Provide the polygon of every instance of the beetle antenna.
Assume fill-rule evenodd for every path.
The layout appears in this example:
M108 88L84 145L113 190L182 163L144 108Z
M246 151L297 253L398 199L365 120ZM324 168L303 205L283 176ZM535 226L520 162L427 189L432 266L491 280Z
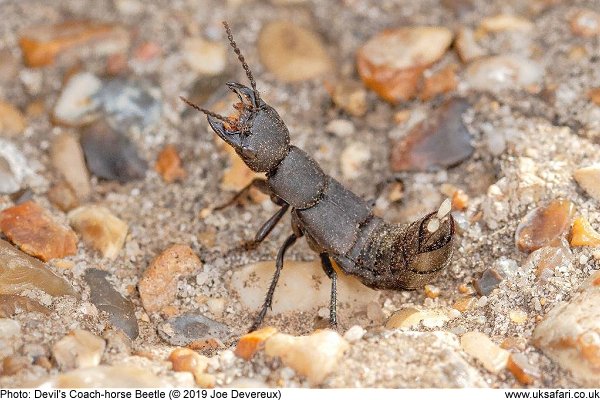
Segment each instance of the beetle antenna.
M246 74L250 82L252 88L255 93L257 101L260 99L259 93L256 88L256 83L249 67L245 60L245 59L237 45L233 37L229 24L225 21L222 22L226 30L227 36L230 43L239 59Z
M182 96L179 97L183 101L188 105L199 111L204 113L205 114L216 118L222 121L227 122L226 118L216 113L206 109L200 107L188 100Z

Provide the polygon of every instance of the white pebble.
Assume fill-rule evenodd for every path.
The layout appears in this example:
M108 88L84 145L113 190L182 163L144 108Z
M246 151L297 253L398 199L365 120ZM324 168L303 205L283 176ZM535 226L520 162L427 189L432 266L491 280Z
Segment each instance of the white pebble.
M358 325L353 326L347 330L343 337L349 342L352 343L359 341L363 337L366 332L365 329Z
M354 125L351 121L343 119L336 119L331 121L326 125L325 130L326 132L334 134L341 137L346 137L352 135L355 131Z
M582 265L586 265L588 261L588 256L584 255L586 254L581 254L579 257L579 263Z

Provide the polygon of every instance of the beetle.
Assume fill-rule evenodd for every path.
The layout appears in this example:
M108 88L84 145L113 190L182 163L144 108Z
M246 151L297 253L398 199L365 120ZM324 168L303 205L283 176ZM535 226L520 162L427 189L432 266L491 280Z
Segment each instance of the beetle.
M292 232L286 239L277 254L274 274L261 309L249 331L256 330L261 324L272 302L274 293L284 262L285 252L301 237L305 237L311 249L319 254L323 270L331 280L330 311L330 326L337 327L336 302L336 290L337 274L331 263L332 258L344 273L354 275L365 285L374 289L403 290L417 289L436 278L451 260L455 230L454 221L448 205L413 222L393 225L374 215L369 204L324 172L315 160L298 147L290 144L289 130L274 108L267 104L261 97L252 74L234 39L227 21L223 22L228 39L245 71L251 87L232 81L225 85L239 97L239 102L234 105L235 115L225 117L196 105L182 98L188 105L206 114L209 125L218 136L233 148L249 168L256 172L265 173L265 179L255 179L218 210L232 203L254 186L268 194L280 208L258 231L250 247L254 247L263 241L289 209L292 217Z

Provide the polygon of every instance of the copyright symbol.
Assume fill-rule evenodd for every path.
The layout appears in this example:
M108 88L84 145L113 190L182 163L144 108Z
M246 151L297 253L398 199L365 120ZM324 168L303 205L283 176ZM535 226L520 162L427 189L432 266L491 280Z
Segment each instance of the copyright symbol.
M179 390L173 390L172 393L172 398L179 398L181 394Z

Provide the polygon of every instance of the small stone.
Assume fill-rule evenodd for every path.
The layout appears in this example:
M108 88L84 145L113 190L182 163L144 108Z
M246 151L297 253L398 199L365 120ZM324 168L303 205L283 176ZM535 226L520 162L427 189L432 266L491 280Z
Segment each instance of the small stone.
M186 64L196 72L205 75L217 75L223 72L227 63L227 47L220 42L211 42L199 37L188 38L183 41L182 53Z
M257 351L264 347L264 343L268 338L277 333L277 329L273 327L266 327L261 329L251 332L241 337L238 342L235 351L236 356L248 361L252 358Z
M501 275L495 270L491 268L489 268L484 271L479 279L473 281L473 285L478 294L482 296L486 296L490 294L500 283L503 279Z
M128 227L126 223L111 213L107 208L93 205L86 205L72 210L68 215L69 222L74 229L79 233L86 244L96 250L101 252L104 257L114 260L123 246L126 238Z
M2 318L0 321L0 339L4 340L12 338L21 334L21 326L19 322L11 319Z
M90 302L94 304L99 310L107 313L110 321L113 326L123 331L127 336L133 340L138 336L139 332L137 320L135 314L135 308L131 300L124 297L117 291L115 290L107 279L109 272L91 268L85 271L84 279L90 288Z
M457 164L470 157L474 150L471 144L471 136L462 120L462 115L469 105L464 99L450 99L441 106L426 120L411 129L405 137L393 145L390 158L391 168L394 172L407 171L427 171L443 169Z
M506 367L510 353L508 351L501 348L491 341L485 334L475 331L465 333L461 338L461 346L464 351L482 363L483 366L489 371L496 374Z
M54 108L53 113L54 121L61 124L71 126L81 126L90 122L98 117L98 110L101 104L95 97L102 85L101 80L91 73L83 72L73 76L68 80L63 89Z
M463 297L459 299L454 303L452 307L457 310L463 313L472 309L473 309L477 301L476 297L468 296L467 297Z
M51 311L49 309L35 301L24 296L7 294L0 294L0 318L4 318L11 317L22 312L35 312L48 315Z
M155 169L162 177L165 182L170 183L182 180L186 177L186 172L182 167L182 163L178 153L177 148L173 145L168 145L163 148L159 154L155 165Z
M532 30L534 26L532 22L522 17L509 14L500 14L493 16L484 18L479 25L479 29L485 32L490 33L510 31L518 31L527 32Z
M386 329L407 328L413 328L418 326L422 323L424 326L431 327L439 327L443 326L445 322L450 321L447 313L442 310L421 310L414 308L407 308L394 312L385 325Z
M600 247L600 233L593 229L590 224L586 219L582 217L578 217L574 222L571 229L570 242L571 247L585 246Z
M204 342L211 347L210 342L215 340L219 343L230 338L231 334L231 329L227 326L195 312L188 312L179 316L168 319L166 322L159 326L158 332L160 337L170 344L178 346L186 346L195 344L196 349L200 342Z
M147 166L146 162L140 157L133 143L125 136L115 131L105 121L100 121L87 127L83 132L81 138L81 144L83 148L88 167L92 173L100 178L111 180L116 180L122 183L144 178L146 172Z
M455 42L455 46L458 54L460 58L463 63L469 63L473 61L486 55L485 51L477 42L475 38L474 32L468 28L463 27L457 32L457 37Z
M192 350L185 348L177 348L171 352L168 359L172 364L173 370L177 372L189 372L193 374L197 384L203 387L207 387L206 384L204 374L208 366L208 358Z
M535 329L533 335L533 343L547 355L563 368L571 372L573 378L579 385L587 387L600 387L600 377L597 372L600 368L600 310L597 306L600 301L600 273L596 272L586 280L572 297L570 301L555 306Z
M492 56L480 59L472 63L467 69L467 80L471 88L475 90L489 91L493 92L505 89L516 89L528 87L532 85L540 83L543 77L544 70L540 65L528 59L513 55L501 55L497 56Z
M352 135L355 131L354 125L351 121L343 119L335 119L326 124L325 130L327 133L331 133L337 136L342 137L347 137Z
M451 43L453 35L451 31L444 27L406 27L383 31L371 39L357 51L357 66L359 74L366 86L377 93L381 98L392 103L397 103L411 99L416 95L423 71L441 58Z
M530 363L525 355L521 353L514 353L510 355L507 365L507 368L515 377L519 382L525 385L529 385L533 383L535 378L540 378L540 373L538 368Z
M592 37L600 34L600 13L591 10L585 9L579 11L572 16L570 20L570 26L573 33L579 36L586 37Z
M534 269L536 277L545 282L547 278L552 276L554 270L560 267L564 267L570 264L572 257L571 251L566 243L561 242L561 244L557 246L545 246L532 252L527 258L524 264L524 269L529 270Z
M595 105L600 106L600 87L596 88L594 88L588 91L588 96L589 98Z
M463 211L467 209L469 202L469 197L463 190L457 189L452 196L451 205L452 209L460 211Z
M66 132L55 137L52 143L51 152L51 157L54 168L59 172L68 184L75 192L78 199L83 201L88 198L91 193L91 186L83 152L78 140L73 134Z
M457 65L453 64L445 67L439 71L425 78L422 89L419 95L419 98L424 101L429 100L439 95L449 93L454 91L458 84L458 79L456 75Z
M69 184L61 180L56 184L51 187L47 194L49 200L57 207L62 211L67 212L71 210L79 205L79 201L76 194Z
M2 374L0 375L6 376L10 376L15 375L27 368L32 364L29 358L24 356L7 356L2 361Z
M6 236L10 240L25 252L44 261L54 258L60 258L76 254L77 250L77 237L72 230L59 224L49 213L36 203L32 201L27 201L16 206L5 209L0 213L0 229Z
M512 322L519 325L524 324L527 320L527 314L525 311L518 309L514 310L510 310L509 313L509 317Z
M528 253L545 246L558 246L563 238L568 234L575 208L573 204L568 200L564 199L555 199L545 206L537 207L531 211L522 218L517 228L515 236L516 246L520 251Z
M308 336L302 336L296 337L281 333L277 333L267 339L265 346L265 352L269 357L280 357L284 365L294 369L298 374L307 378L309 383L314 386L322 383L329 374L338 366L338 362L349 347L349 345L338 333L328 329L326 330L318 330Z
M429 284L428 284L424 286L425 295L429 298L436 298L440 296L441 290L437 287L433 285Z
M150 372L149 368L145 368L129 365L110 366L106 365L87 368L80 368L70 372L49 377L27 386L30 387L42 387L50 389L55 388L144 388L173 387L168 382Z
M576 180L580 187L584 189L587 193L591 197L600 202L600 164L595 164L587 167L581 168L575 171L573 175L574 179Z
M22 133L25 129L27 125L26 119L20 111L15 107L11 104L0 100L0 136L9 137L16 136Z
M333 68L333 61L327 53L320 37L312 31L287 21L280 20L267 23L261 31L258 40L258 49L260 60L267 70L274 74L276 78L284 82L294 82L312 79L324 74Z
M41 67L52 65L57 57L65 58L65 64L81 55L82 50L97 56L101 56L124 51L128 49L130 42L130 36L128 31L119 25L90 21L70 21L52 25L36 26L23 31L20 36L19 41L25 62L28 67Z
M343 337L346 341L350 343L354 343L360 341L363 337L365 335L366 331L365 329L358 325L354 325L346 331Z
M25 290L37 288L53 296L75 295L74 289L69 283L49 270L45 265L36 259L27 255L3 240L0 240L0 294L17 294Z
M53 345L52 350L52 354L60 369L63 371L79 368L93 367L99 365L105 348L105 341L101 338L86 330L76 329Z
M190 247L183 245L172 245L155 258L144 272L142 277L138 285L140 296L144 309L148 312L155 312L159 311L164 307L174 303L176 298L178 281L183 278L199 272L203 266L200 260Z
M286 260L285 266L282 270L270 313L274 315L290 312L313 312L321 307L329 304L331 286L322 269L320 261L302 262ZM271 281L274 269L275 261L266 261L245 266L234 271L231 281L232 288L237 294L242 305L252 311L259 311L264 301L264 295ZM347 308L364 310L370 302L377 300L379 292L366 287L354 277L338 272L337 289L337 296L338 306L342 305ZM307 296L307 288L310 288L310 296Z
M340 159L342 173L345 179L349 180L358 178L364 171L366 167L366 163L370 160L371 156L369 149L363 142L352 142L343 150Z
M209 310L211 314L218 317L222 316L223 313L225 309L226 304L226 300L223 298L210 298L206 301L206 305L207 305Z
M526 338L519 336L512 336L514 337L509 337L503 340L501 344L500 343L500 347L507 350L515 351L522 351L526 348L528 344L528 340Z
M334 104L345 112L352 116L361 117L365 115L367 111L367 92L364 87L360 82L352 80L344 80L331 85L325 85L331 97Z
M15 176L9 162L5 158L0 155L0 194L10 194L18 192L20 188L20 185Z

